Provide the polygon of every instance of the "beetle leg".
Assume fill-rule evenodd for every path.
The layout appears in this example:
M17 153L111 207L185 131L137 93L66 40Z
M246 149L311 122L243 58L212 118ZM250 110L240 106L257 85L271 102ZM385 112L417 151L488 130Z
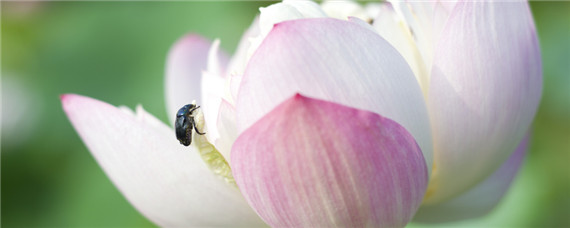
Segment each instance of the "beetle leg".
M198 131L197 127L196 126L195 124L194 127L194 128L197 134L202 135L207 134L205 132L203 133Z
M193 118L190 119L190 120L193 127L197 134L202 135L206 134L205 133L205 132L203 133L198 130L195 122Z

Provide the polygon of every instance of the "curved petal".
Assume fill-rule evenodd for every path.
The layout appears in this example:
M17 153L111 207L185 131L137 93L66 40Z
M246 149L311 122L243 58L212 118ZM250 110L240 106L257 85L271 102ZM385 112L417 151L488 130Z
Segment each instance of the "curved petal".
M179 108L190 103L194 100L201 101L201 81L202 71L206 70L208 65L208 53L212 44L211 42L195 34L188 34L183 37L173 45L169 52L166 65L165 88L165 92L167 112L170 123L174 123L175 115ZM226 55L220 52L219 66L225 67Z
M259 226L264 224L247 204L238 190L214 175L203 162L195 148L181 146L175 138L173 130L140 108L138 108L136 116L103 102L82 96L70 94L61 97L63 107L71 122L95 158L113 182L131 203L143 214L158 225L166 227L215 226Z
M435 223L450 222L479 217L484 215L491 211L500 201L510 187L511 183L517 174L526 154L528 143L528 134L522 141L506 162L488 178L473 188L459 196L451 200L435 205L421 206L414 218L414 222Z
M375 33L357 23L328 18L320 19L304 19L284 22L277 24L264 41L250 61L243 77L236 104L238 131L242 132L284 100L299 92L308 96L378 113L397 122L406 128L415 138L423 152L429 169L431 169L432 159L431 133L425 103L420 89L408 65L392 46Z
M472 187L489 176L506 160L526 133L533 119L540 100L542 87L541 58L535 28L527 2L459 2L455 7L441 36L434 59L429 91L429 110L433 130L435 156L434 169L425 203L436 203L454 197Z
M260 33L258 36L251 40L251 45L248 51L248 60L261 44L267 35L273 28L275 24L285 21L306 18L328 17L322 10L320 6L314 2L307 0L285 0L282 2L273 4L267 7L261 7L260 10L259 23Z
M441 2L391 1L392 3L387 2L380 5L378 15L375 19L373 25L377 32L398 50L410 65L425 95L427 95L429 84L430 71L432 63L434 48L434 40L437 40L441 32L443 25L448 18L449 14Z
M269 225L277 227L402 227L407 224L421 203L427 184L427 169L421 152L413 137L398 123L371 112L359 110L334 103L305 97L297 94L278 106L238 137L232 149L232 168L236 182L250 204Z
M399 15L394 8L391 3L383 3L380 8L380 12L374 21L373 26L379 34L398 50L398 52L402 55L413 71L416 79L423 91L427 91L429 74L428 76L428 69L417 46L414 34L405 22L404 18Z
M395 1L391 1L397 14L402 18L407 30L413 38L414 44L420 54L419 58L424 62L426 67L431 66L433 54L433 49L434 43L433 39L435 35L433 26L436 6L441 4L437 2L399 1Z
M236 99L240 81L248 61L248 57L247 53L251 45L251 40L259 35L260 31L259 26L259 17L256 17L250 26L245 32L242 36L235 53L231 58L228 64L228 69L226 73L230 78L230 90L232 101Z
M230 153L232 145L238 136L236 123L235 108L227 101L222 99L219 109L218 115L217 122L218 131L220 136L215 142L215 146L228 162L230 162Z
M213 43L209 51L208 60L208 69L202 73L201 87L202 94L201 105L206 125L206 129L205 129L207 140L213 144L220 137L219 134L217 124L217 120L220 104L223 98L231 96L227 87L226 83L229 83L229 77L222 74L221 63L220 58L224 59L226 58L220 57L219 46L220 42L217 38Z
M361 20L369 22L373 19L369 14L366 9L357 2L353 1L326 0L321 3L321 7L324 12L330 17L339 19L346 20L350 17L355 17Z
M322 17L326 17L326 14L322 9L316 2L309 0L283 0L282 4L286 4L289 5L293 7L306 18Z

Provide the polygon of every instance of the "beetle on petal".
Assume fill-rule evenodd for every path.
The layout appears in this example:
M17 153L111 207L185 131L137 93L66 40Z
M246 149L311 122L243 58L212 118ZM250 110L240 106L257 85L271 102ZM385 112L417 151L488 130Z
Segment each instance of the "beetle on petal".
M196 124L195 117L195 112L197 112L200 107L195 104L188 104L179 109L177 113L175 123L175 128L176 136L180 143L185 146L189 146L192 141L193 131L200 135L204 135L205 133L199 131Z

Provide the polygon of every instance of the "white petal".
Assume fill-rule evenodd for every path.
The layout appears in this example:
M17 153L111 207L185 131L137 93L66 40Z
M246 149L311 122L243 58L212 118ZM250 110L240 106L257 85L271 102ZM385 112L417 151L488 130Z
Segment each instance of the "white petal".
M73 125L98 162L113 182L131 203L143 214L158 225L166 227L229 226L262 226L263 222L259 218L247 204L239 191L213 174L202 160L194 147L185 147L179 144L172 129L162 123L139 107L135 116L103 102L77 95L63 95L62 99L63 107Z
M202 85L202 94L201 106L206 124L206 128L205 130L208 141L212 144L220 137L218 132L217 121L220 103L223 98L231 99L230 89L229 88L230 76L222 74L223 70L220 64L220 57L219 46L220 42L217 38L213 43L209 51L208 58L208 71L203 72L201 81Z
M218 75L212 74L208 72L204 72L201 80L202 84L202 100L201 106L205 121L206 125L206 136L209 142L213 144L220 136L217 129L217 121L220 104L222 100L223 94L225 94L225 80Z
M447 11L443 10L441 4L429 2L413 2L391 1L394 3L386 3L381 5L379 13L373 24L379 34L383 37L401 53L411 67L426 97L427 94L433 54L434 41L447 17Z
M510 157L501 167L485 180L468 191L453 199L439 204L433 205L422 206L415 216L413 221L427 223L438 223L456 221L483 216L493 209L500 201L506 193L510 186L512 181L517 175L520 167L524 160L528 146L528 134L522 141Z
M360 19L365 21L369 21L374 18L369 17L368 13L365 8L362 7L359 3L352 1L325 0L321 5L324 12L330 17L337 18L337 19L346 20L350 17L356 17Z
M320 6L314 2L310 0L284 0L283 3L292 6L299 12L303 15L304 18L311 18L326 17L326 13L322 10Z
M256 17L250 26L245 32L242 36L236 49L236 51L229 62L228 66L228 70L225 74L231 76L236 75L242 75L247 63L247 51L251 44L250 39L258 36L260 32L259 25L259 17Z
M208 56L207 71L213 74L217 75L221 77L225 77L226 75L222 73L222 69L220 55L219 48L220 44L220 40L216 38L212 44L208 52Z
M434 138L435 166L428 192L433 193L426 196L426 203L437 203L460 194L486 178L504 162L515 148L528 130L537 109L540 100L542 87L542 68L537 37L531 13L527 2L460 2L455 7L442 34L435 53L429 92L429 109Z
M265 7L260 8L260 17L259 21L260 25L260 34L251 40L251 45L248 51L248 59L250 58L271 30L275 24L285 21L297 19L327 17L327 16L316 3L309 1L285 1L281 3L278 3Z
M230 154L232 146L234 142L238 137L236 117L235 107L228 102L222 98L219 109L217 121L217 126L220 137L215 141L215 146L218 150L224 157L229 164L230 162Z
M398 14L404 21L411 34L422 59L427 67L431 66L431 60L433 56L433 47L434 45L432 25L434 16L434 2L414 2L392 1L394 8Z

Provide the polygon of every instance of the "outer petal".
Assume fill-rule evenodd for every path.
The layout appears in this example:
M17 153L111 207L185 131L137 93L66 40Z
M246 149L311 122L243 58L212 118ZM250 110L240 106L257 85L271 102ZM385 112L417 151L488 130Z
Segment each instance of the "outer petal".
M517 174L526 154L528 143L528 134L522 141L514 152L504 164L487 179L468 191L457 197L449 201L439 204L431 206L422 206L414 218L415 222L438 223L455 221L483 216L493 209L498 204L509 188L513 180Z
M421 152L413 137L399 124L391 120L367 111L363 111L337 104L296 95L280 105L239 136L232 149L232 167L235 179L250 204L269 225L276 227L361 227L365 226L384 227L404 226L412 217L422 200L427 184L427 169Z
M429 122L423 96L410 68L398 52L377 34L357 23L327 18L321 19L305 19L283 22L276 25L266 38L248 64L238 95L236 109L239 133L243 131L283 101L298 92L317 98L335 102L360 109L369 110L394 120L406 128L414 137L421 148L429 168L432 163L431 154L432 148Z
M171 49L169 53L166 65L165 90L167 112L170 122L174 123L175 114L183 105L191 103L194 100L201 101L201 81L202 71L206 70L208 65L208 52L211 46L211 42L197 35L192 34L188 34L176 42ZM227 58L224 53L219 53L220 57L220 66L224 66Z
M531 124L541 97L542 79L540 53L535 28L527 2L459 2L454 9L439 42L435 56L429 91L429 109L434 134L435 166L425 203L435 203L456 196L483 180L496 170L516 148Z
M158 225L167 227L216 226L259 226L264 224L249 207L238 190L215 176L205 165L194 147L183 147L176 141L173 130L140 108L136 116L105 103L89 98L76 95L63 95L62 99L63 107L73 125L91 152L113 182L133 205L143 214Z

